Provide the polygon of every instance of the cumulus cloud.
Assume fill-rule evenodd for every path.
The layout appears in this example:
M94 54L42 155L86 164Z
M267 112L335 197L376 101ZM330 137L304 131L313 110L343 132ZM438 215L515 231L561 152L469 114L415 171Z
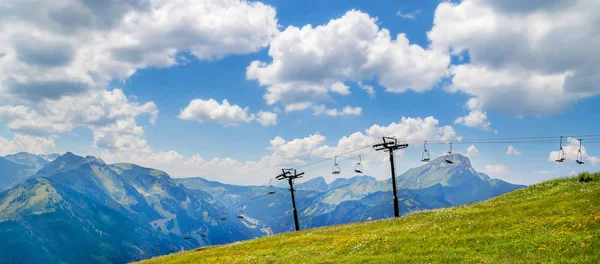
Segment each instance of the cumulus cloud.
M351 10L338 19L330 20L327 24L314 27L307 25L301 28L290 26L274 37L270 44L269 51L272 62L254 61L247 67L247 78L256 81L267 90L264 96L268 104L281 103L285 105L327 100L334 84L339 82L369 80L376 76L376 80L389 92L403 92L410 89L421 92L431 89L444 75L450 61L449 55L442 51L426 49L414 44L411 45L404 34L398 34L394 39L388 30L377 26L377 19L357 10Z
M511 145L510 144L507 148L506 154L509 155L519 155L522 153L519 151Z
M458 57L468 53L469 63L450 67L452 82L449 87L450 91L461 92L472 96L468 103L471 109L486 110L494 110L513 115L539 115L556 113L571 103L581 99L599 94L600 90L596 84L600 81L596 68L600 55L596 50L600 43L600 29L596 26L600 21L600 14L596 11L600 6L599 1L587 0L565 1L508 1L467 0L456 3L446 2L440 3L435 12L433 28L428 33L432 49L449 51Z
M319 146L325 141L325 137L319 134L314 134L304 138L295 139L288 141L279 136L270 141L271 148L274 152L273 156L274 155L282 157L288 160L296 160L301 162L302 160L310 158L314 156L314 150Z
M487 165L485 166L485 170L487 173L494 174L505 174L509 172L509 169L504 165Z
M480 156L479 151L474 145L472 145L467 148L467 152L466 156L467 156L471 158L478 158Z
M477 110L473 110L466 116L460 117L455 120L455 124L460 124L464 125L468 127L477 128L481 129L485 131L489 131L491 130L490 126L491 122L488 121L486 112L484 112Z
M197 153L186 158L175 150L150 152L103 152L100 157L108 163L123 162L129 162L144 166L160 169L165 171L174 177L181 177L202 176L210 179L241 184L255 184L265 181L281 172L282 167L294 166L305 163L308 159L321 156L315 156L314 149L323 144L325 137L317 133L304 138L293 139L288 141L279 136L271 139L269 149L273 153L264 156L256 161L241 161L227 157L217 157L210 159L206 159Z
M11 154L24 151L31 153L38 154L43 154L51 152L55 148L56 144L54 138L50 137L40 137L24 135L15 133L12 140L0 137L0 156Z
M237 105L231 105L228 100L224 100L220 103L213 99L206 100L198 99L193 99L186 108L181 111L179 117L180 119L198 121L196 122L203 123L213 122L228 125L236 125L240 123L249 123L256 117L252 114L248 114L248 107L242 108Z
M156 106L153 102L141 103L129 100L119 88L111 91L91 91L85 94L73 96L64 96L57 100L46 100L29 105L5 106L0 106L0 120L6 123L8 128L13 132L24 135L48 136L70 131L79 126L86 127L92 130L94 135L93 146L111 149L147 151L146 141L142 138L144 129L136 123L136 118L141 115L150 115L150 121L156 120L158 113Z
M340 110L336 109L327 109L325 105L314 106L314 115L318 115L317 116L325 114L325 115L334 116L356 115L357 116L361 114L362 112L362 108L360 107L354 107L346 106Z
M180 111L178 118L185 120L195 121L201 123L218 123L227 126L235 126L244 123L249 123L253 121L256 121L264 126L271 126L277 124L277 113L266 111L260 111L256 114L251 114L248 107L243 108L238 105L231 105L228 100L224 99L221 103L213 99L204 100L202 99L193 99L187 107Z
M333 84L331 88L331 91L344 95L349 95L350 93L349 86L348 86L341 82L337 82Z
M254 161L241 161L227 157L221 157L209 159L203 158L199 153L186 157L173 150L167 151L135 152L103 152L101 158L108 162L130 162L164 170L172 176L178 177L201 176L220 181L244 184L263 182L280 173L281 167L298 167L316 159L331 158L338 154L362 147L370 147L375 141L380 141L382 136L393 136L403 140L411 141L428 139L443 140L454 140L458 138L451 126L439 126L439 121L432 117L422 118L403 117L399 122L394 122L386 126L374 125L363 131L359 131L343 137L333 144L328 145L325 136L317 133L300 138L288 139L278 136L269 141L269 147L270 153ZM364 157L363 164L365 168L373 164L383 164L387 167L387 162L378 156ZM402 156L402 151L397 154Z
M356 132L341 138L334 147L325 145L318 148L314 151L325 157L332 157L337 153L341 153L365 146L380 141L382 137L387 136L395 137L402 141L414 141L435 140L444 141L461 139L451 126L439 126L439 121L433 117L420 118L402 117L400 122L393 122L386 126L374 125L370 127L363 132ZM402 154L402 152L397 153Z
M121 90L104 90L110 81L124 81L140 69L152 67L167 67L187 62L192 58L203 60L215 60L231 54L243 54L253 52L267 46L271 39L278 31L274 8L261 3L236 0L164 1L158 0L108 1L82 1L78 0L48 1L35 0L1 5L0 12L0 118L15 135L27 135L53 140L51 136L70 131L76 127L87 127L93 131L93 146L114 151L148 153L152 152L143 136L144 130L135 120L141 115L150 115L149 122L154 124L159 114L153 101L143 104L127 99ZM273 115L262 114L261 123L269 125L274 122ZM16 136L9 143L13 146L25 144Z
M86 92L91 89L101 89L112 80L125 80L139 69L151 67L167 67L180 63L182 51L202 60L218 59L231 54L242 54L256 51L267 46L272 37L278 32L274 8L261 3L236 0L167 1L157 0L111 1L84 1L76 0L54 1L35 1L16 2L0 6L0 51L3 55L0 61L0 90L3 96L18 100L28 100L39 101L47 98L56 99L64 95L74 95Z
M257 114L257 122L264 126L272 126L277 124L277 113L266 111L259 111Z

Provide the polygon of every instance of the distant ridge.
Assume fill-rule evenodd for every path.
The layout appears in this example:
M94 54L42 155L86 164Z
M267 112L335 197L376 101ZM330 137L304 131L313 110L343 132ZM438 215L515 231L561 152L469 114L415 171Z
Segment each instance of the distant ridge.
M11 188L19 183L24 181L37 172L41 168L59 156L58 154L38 155L25 152L19 152L19 153L7 155L3 157L0 157L0 191Z

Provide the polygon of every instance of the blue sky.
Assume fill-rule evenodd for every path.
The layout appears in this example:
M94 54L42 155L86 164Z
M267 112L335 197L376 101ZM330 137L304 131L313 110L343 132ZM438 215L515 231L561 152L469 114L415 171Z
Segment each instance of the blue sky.
M502 179L518 183L531 183L584 170L598 170L599 143L584 139L586 165L573 165L574 140L567 141L569 158L565 165L551 162L551 151L558 150L558 135L599 135L597 69L600 35L593 22L600 19L591 1L521 3L517 1L498 3L485 0L467 0L460 2L418 1L272 1L251 2L214 0L169 2L154 0L93 6L75 0L58 3L42 3L37 17L23 15L24 5L7 6L0 13L14 14L1 19L0 57L0 137L1 155L21 151L40 153L73 151L78 154L99 156L108 162L131 162L164 170L176 177L199 176L230 183L263 183L281 167L299 166L369 144L384 134L415 142L430 140L455 142L455 152L469 155L476 169ZM512 143L517 151L507 155L509 144L460 144L462 139L555 136L556 143L532 144ZM363 151L369 174L382 179L390 176L384 154ZM415 143L398 157L399 172L418 165L423 143ZM440 155L448 149L446 145L430 145L431 154ZM311 176L323 175L332 180L327 168L311 171ZM370 96L365 87L372 87L374 95ZM64 17L63 10L77 15ZM354 176L344 170L343 177Z

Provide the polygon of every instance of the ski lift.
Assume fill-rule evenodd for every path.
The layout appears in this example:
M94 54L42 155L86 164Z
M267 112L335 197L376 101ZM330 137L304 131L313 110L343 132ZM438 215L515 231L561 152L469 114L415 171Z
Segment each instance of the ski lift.
M273 187L271 183L272 179L270 179L270 181L267 194L272 195L276 193L276 190L274 186Z
M558 162L564 162L566 158L566 154L562 146L562 142L563 136L561 136L560 139L560 148L558 154L557 160L554 161Z
M200 237L207 237L208 235L207 236L207 231L208 230L204 229L202 230L200 235L202 236Z
M577 151L576 163L580 165L584 164L582 152L582 139L579 139L580 145L578 152Z
M362 168L361 160L362 161L361 155L359 155L359 162L355 165L354 170L357 173L363 173Z
M191 237L189 232L186 232L185 237L184 235L184 240L190 240Z
M240 206L239 213L237 216L238 219L244 219L243 212L243 206Z
M449 146L450 144L450 149L447 154L445 159L446 163L451 164L453 164L454 163L452 154L451 150L452 152L452 144L450 141Z
M428 162L430 161L430 157L429 152L426 147L426 140L424 143L424 150L422 154L422 160L420 161L424 162Z
M340 166L337 163L337 155L334 159L334 164L332 170L332 174L340 174L341 170Z
M227 219L227 214L224 209L223 211L222 209L221 216L220 220L222 221L226 221Z

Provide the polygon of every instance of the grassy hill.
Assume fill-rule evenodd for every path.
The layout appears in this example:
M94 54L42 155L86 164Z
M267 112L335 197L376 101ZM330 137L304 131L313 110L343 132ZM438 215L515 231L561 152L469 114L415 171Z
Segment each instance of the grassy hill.
M463 261L471 263L554 262L600 263L600 173L592 174L581 173L578 177L548 181L508 193L486 201L457 207L421 212L399 218L321 228L283 234L222 246L209 247L147 260L143 263L273 263L317 263L378 262L386 263L419 262L454 262Z

